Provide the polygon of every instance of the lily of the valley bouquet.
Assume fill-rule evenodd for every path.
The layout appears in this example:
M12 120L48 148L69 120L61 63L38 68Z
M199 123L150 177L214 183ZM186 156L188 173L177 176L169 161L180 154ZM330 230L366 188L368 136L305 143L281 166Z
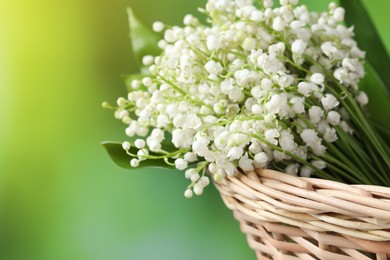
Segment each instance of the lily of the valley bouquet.
M108 143L104 144L115 162L124 167L131 168L154 166L173 167L183 172L183 177L188 179L188 187L182 189L186 197L202 194L212 177L215 183L227 177L261 168L275 169L286 174L305 177L311 176L351 184L366 184L390 186L390 155L388 126L390 122L389 97L386 88L390 86L389 73L389 59L360 1L341 1L344 8L331 3L327 12L310 12L306 6L297 4L297 0L282 0L275 5L272 0L257 1L249 0L209 0L204 8L200 8L200 20L192 15L184 16L184 26L170 26L157 21L153 25L154 32L150 31L129 12L133 47L140 62L140 73L126 77L128 96L119 98L115 106L103 102L104 107L114 109L116 118L124 122L127 139L122 143ZM350 23L355 21L359 22L355 28Z

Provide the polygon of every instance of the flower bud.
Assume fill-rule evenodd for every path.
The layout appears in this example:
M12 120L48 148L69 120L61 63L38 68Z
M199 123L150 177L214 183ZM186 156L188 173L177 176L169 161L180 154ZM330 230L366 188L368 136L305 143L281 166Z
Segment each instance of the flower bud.
M307 46L307 42L306 44L302 39L299 39L295 40L292 44L291 49L292 47L292 52L297 55L302 55L304 53Z
M367 94L363 91L361 91L356 97L357 102L362 106L367 105L369 101Z
M318 85L322 85L324 83L324 79L325 79L323 75L320 73L314 73L311 77L311 81L316 84Z
M191 189L187 189L184 194L185 197L187 198L191 198L193 195L193 191Z
M181 158L179 158L175 160L175 167L179 170L183 170L188 167L188 162Z
M201 186L195 185L194 190L194 192L197 196L198 194L198 196L203 194L203 188Z
M138 159L134 158L130 161L130 165L133 167L138 167L140 162Z
M158 32L162 32L164 29L164 24L161 22L157 21L153 23L153 31Z
M340 123L340 119L341 117L339 113L335 111L331 111L328 113L327 120L328 120L330 124L334 125L338 125Z
M122 143L122 148L127 151L129 150L131 146L129 142L126 141Z
M135 144L135 146L139 149L141 149L145 147L145 141L142 139L137 139L134 144Z

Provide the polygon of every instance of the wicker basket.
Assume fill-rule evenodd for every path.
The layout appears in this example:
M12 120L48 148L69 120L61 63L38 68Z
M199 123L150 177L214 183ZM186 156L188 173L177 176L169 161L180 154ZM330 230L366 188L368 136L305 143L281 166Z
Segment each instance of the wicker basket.
M240 222L241 229L246 235L250 246L256 253L258 259L327 259L331 260L358 259L390 259L390 188L364 185L348 185L336 182L312 178L304 178L296 177L270 170L255 170L257 171L243 174L215 183L225 203L234 213L235 218Z

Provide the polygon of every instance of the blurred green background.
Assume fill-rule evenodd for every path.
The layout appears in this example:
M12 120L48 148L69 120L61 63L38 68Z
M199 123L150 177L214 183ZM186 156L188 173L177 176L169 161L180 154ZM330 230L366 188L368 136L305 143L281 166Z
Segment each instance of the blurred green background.
M117 96L126 95L120 75L136 71L128 36L126 7L131 6L140 19L149 25L156 19L171 24L178 24L186 13L195 12L197 7L204 4L206 0L142 0L71 0L65 1L51 0L0 0L0 237L0 259L9 260L60 260L65 259L98 260L147 259L205 259L255 259L231 214L224 206L214 188L209 188L202 197L189 200L184 199L183 192L187 182L178 172L163 171L159 172L128 172L114 166L99 143L104 140L125 140L123 125L113 119L112 113L101 109L100 105L103 100L115 102ZM366 0L366 4L387 46L390 46L390 33L388 29L390 1ZM300 1L317 10L324 9L329 1Z

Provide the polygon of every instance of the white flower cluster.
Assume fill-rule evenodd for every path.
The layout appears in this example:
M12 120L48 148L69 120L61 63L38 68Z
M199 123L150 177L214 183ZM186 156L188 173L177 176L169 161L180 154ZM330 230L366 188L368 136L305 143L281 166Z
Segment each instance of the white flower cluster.
M144 137L135 141L135 145L139 150L135 158L131 159L131 165L135 167L143 160L161 158L178 169L185 170L185 175L191 182L185 193L185 197L202 194L203 190L210 182L205 173L210 172L216 181L226 176L232 176L238 171L250 171L257 167L274 167L293 175L310 176L317 170L326 169L326 163L320 158L325 154L329 144L338 140L338 131L353 132L347 110L341 105L345 94L352 95L362 106L368 102L366 94L358 90L357 83L364 75L363 62L364 52L359 49L353 37L353 29L343 26L344 9L332 3L326 13L309 12L306 6L297 6L297 0L280 0L280 7L273 8L273 0L265 0L260 3L249 0L209 0L205 8L199 10L208 16L208 24L204 25L192 15L184 17L184 27L169 27L157 21L153 26L154 31L163 32L164 37L158 44L163 53L158 57L145 56L142 63L149 68L150 75L132 82L133 91L128 94L128 98L119 98L115 115L127 125L126 135ZM173 152L164 148L163 140L175 145ZM131 145L125 141L123 148L128 151Z

